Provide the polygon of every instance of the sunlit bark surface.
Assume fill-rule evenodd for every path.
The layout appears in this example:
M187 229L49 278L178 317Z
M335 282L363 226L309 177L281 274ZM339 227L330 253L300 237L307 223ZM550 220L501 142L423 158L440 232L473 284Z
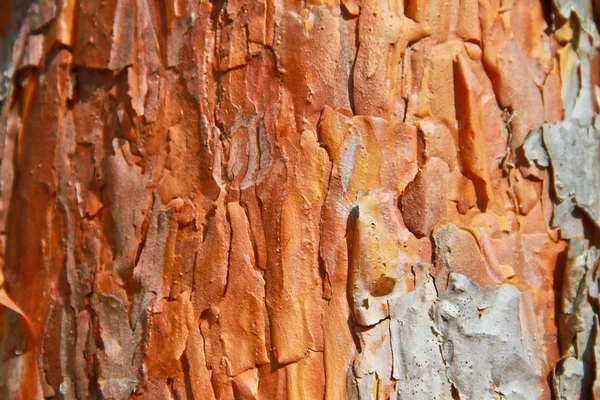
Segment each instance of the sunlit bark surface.
M571 399L600 397L600 327L599 323L600 191L600 39L594 19L599 3L593 0L318 0L171 0L0 0L0 264L0 399L66 398L91 399Z

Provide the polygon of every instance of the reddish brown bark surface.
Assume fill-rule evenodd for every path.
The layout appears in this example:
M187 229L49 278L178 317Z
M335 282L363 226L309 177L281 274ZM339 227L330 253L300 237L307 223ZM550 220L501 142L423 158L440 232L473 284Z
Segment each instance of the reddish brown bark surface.
M5 71L0 132L0 227L2 250L0 305L0 398L296 399L393 398L564 398L599 395L597 245L600 216L598 166L599 41L591 1L421 0L272 1L40 0L32 5L2 0L0 63Z

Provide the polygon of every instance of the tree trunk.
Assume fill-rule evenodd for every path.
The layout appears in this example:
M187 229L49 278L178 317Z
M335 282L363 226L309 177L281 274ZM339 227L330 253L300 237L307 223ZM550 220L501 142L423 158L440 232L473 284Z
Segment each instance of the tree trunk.
M471 399L600 398L599 258L600 254L600 63L596 0L345 0L248 0L214 1L176 0L0 0L1 115L0 120L0 398L133 399Z

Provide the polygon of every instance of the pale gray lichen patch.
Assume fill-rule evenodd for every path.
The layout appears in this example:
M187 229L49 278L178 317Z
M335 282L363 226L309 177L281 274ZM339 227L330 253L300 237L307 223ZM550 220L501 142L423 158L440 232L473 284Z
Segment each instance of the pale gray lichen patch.
M448 289L438 297L432 281L423 265L419 264L415 268L417 286L414 291L389 301L391 341L393 360L392 376L396 383L396 396L400 399L448 399L455 395L465 399L529 399L540 398L543 392L540 365L531 359L535 351L526 346L527 338L530 334L521 318L523 308L531 307L517 288L509 284L486 286L482 288L462 274L450 273Z
M592 88L592 59L597 56L600 39L594 20L592 0L554 0L555 12L564 18L571 19L572 38L558 51L562 84L561 94L563 107L563 121L555 124L547 123L541 128L544 146L548 153L552 174L555 207L553 225L561 228L562 238L570 238L584 234L579 224L578 208L586 213L598 228L600 225L600 120L595 114L592 94L597 88ZM531 131L524 146L527 159L535 161L539 166L543 166L543 149L539 144L537 131Z
M442 355L446 363L448 378L458 391L461 398L474 399L492 398L529 399L539 398L542 394L541 376L532 363L523 340L524 332L519 318L520 312L521 295L518 289L509 284L481 288L462 274L451 273L447 291L439 297L433 307L435 325L441 340Z
M527 162L531 166L535 165L542 168L546 168L550 165L549 162L548 155L543 144L542 129L536 129L531 131L530 131L525 140L523 146L524 151Z
M432 279L425 282L417 282L418 287L413 291L401 297L390 301L391 333L393 360L393 377L398 381L396 385L398 399L440 399L447 398L451 392L451 388L446 376L446 371L440 350L438 339L434 331L432 315L432 307L436 299L437 295Z
M560 346L562 351L563 359L556 364L554 375L554 393L557 398L580 398L581 393L590 395L592 389L589 384L592 379L593 371L598 370L594 360L597 350L594 335L597 318L592 302L597 304L598 281L596 268L598 261L599 251L586 240L582 239L570 239L568 257L565 268L562 292L562 300L559 318L560 338Z
M542 127L544 143L548 151L552 166L555 202L561 204L565 202L570 205L567 209L571 210L576 206L580 208L600 227L600 131L596 126L600 124L600 120L596 119L594 126L581 126L571 121L564 121L558 124L546 124ZM554 223L559 226L568 225L568 212L566 217L555 213Z
M390 320L386 319L371 327L361 327L357 329L357 334L362 350L355 360L354 365L354 372L358 385L358 390L360 397L366 399L371 398L376 377L380 380L382 386L386 386L389 382L392 375L392 350L390 346Z
M600 37L594 17L593 0L554 0L554 12L560 15L556 20L560 23L562 19L569 20L569 34L562 38L563 47L558 50L562 87L563 121L556 124L546 124L542 127L543 141L549 156L554 190L554 208L553 225L560 228L562 238L570 239L568 254L563 277L560 307L558 316L561 359L556 363L553 374L553 393L556 399L596 398L600 396L596 357L598 353L597 336L598 278L597 273L599 254L598 249L587 240L596 236L600 225L600 120L594 111L598 97L594 98L591 93L598 93L598 86L594 84L592 60L597 57L600 46ZM584 217L585 213L594 224L585 229Z
M561 360L555 366L553 388L555 396L558 400L578 399L582 398L582 392L585 390L583 386L584 374L584 366L583 362L574 357L568 357Z

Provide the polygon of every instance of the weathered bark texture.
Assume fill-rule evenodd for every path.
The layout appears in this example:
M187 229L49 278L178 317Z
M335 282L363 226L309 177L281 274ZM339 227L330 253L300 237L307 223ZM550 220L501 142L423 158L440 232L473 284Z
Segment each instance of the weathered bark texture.
M218 0L0 0L0 67L2 71L0 133L0 399L64 398L69 399L471 399L600 398L599 258L600 254L600 61L595 0L421 0Z

